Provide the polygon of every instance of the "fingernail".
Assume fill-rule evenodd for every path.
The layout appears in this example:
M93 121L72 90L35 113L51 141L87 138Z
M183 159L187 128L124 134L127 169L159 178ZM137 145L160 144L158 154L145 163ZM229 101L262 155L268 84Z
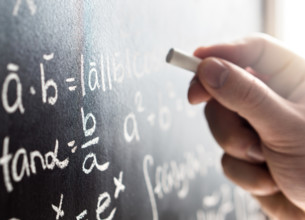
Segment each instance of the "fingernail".
M261 147L257 146L253 145L255 146L250 147L247 153L247 154L250 158L259 162L264 162L265 160L265 159L262 152Z
M227 68L222 62L215 58L212 58L207 64L203 66L203 68L199 71L201 71L200 76L201 74L204 76L204 80L213 88L217 89L223 86L223 85L226 80L229 73L228 69Z

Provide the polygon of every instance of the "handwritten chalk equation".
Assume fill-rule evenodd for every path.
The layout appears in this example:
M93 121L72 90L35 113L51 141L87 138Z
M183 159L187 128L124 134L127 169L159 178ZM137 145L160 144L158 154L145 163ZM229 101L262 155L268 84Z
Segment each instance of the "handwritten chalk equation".
M126 81L134 79L140 79L150 74L157 69L161 65L150 66L152 65L148 61L152 59L153 55L151 54L130 53L127 49L120 52L115 52L112 54L102 54L94 56L90 56L86 57L82 54L80 56L81 74L81 81L82 95L85 96L90 92L101 90L104 92L111 91L113 90L115 86L119 86Z
M23 147L19 148L15 153L9 152L10 141L10 137L6 136L3 140L2 149L2 155L0 158L0 167L2 167L3 179L5 187L7 192L13 192L13 182L16 183L21 182L25 176L29 177L33 175L37 174L37 166L40 166L44 170L52 170L56 167L63 169L69 165L69 156L63 159L59 159L59 142L57 138L55 141L54 150L43 154L40 151L36 150L29 152ZM108 161L100 163L95 152L91 151L84 158L82 166L82 171L86 174L90 174L94 168L101 172L106 171L111 163ZM96 132L96 117L91 113L85 113L83 107L80 109L82 125L82 129L85 137L91 137ZM88 140L81 145L80 149L91 148L99 143L99 137L95 137ZM69 148L72 156L79 149L75 140L71 140L64 146ZM22 165L18 171L18 162ZM115 179L116 186L118 183L117 179ZM91 128L89 125L90 122Z
M82 168L83 172L87 174L91 173L94 168L102 172L107 170L109 166L109 162L102 163L104 164L99 164L98 160L97 159L96 153L91 152L86 155L86 156L84 160ZM81 109L82 120L83 128L83 132L85 137L91 137L94 133L96 130L96 121L95 116L91 113L87 113L86 116L82 107ZM99 137L95 137L89 140L81 146L82 149L89 148L91 148L99 143ZM87 166L88 162L86 161L91 161L91 163L89 167ZM88 128L88 125L90 121L92 125L92 126Z
M234 213L236 220L249 220L253 219L258 220L265 220L266 218L262 213L259 206L258 202L253 199L249 194L240 188L236 187L233 188L223 183L220 187L209 195L203 196L202 201L202 209L199 209L196 214L197 220L226 220L228 215Z
M8 74L4 80L2 87L1 96L2 105L4 109L8 114L12 114L18 112L21 114L25 114L25 109L23 101L23 97L24 89L20 78L18 73L20 69L19 65L12 63L8 63L7 68ZM40 66L40 71L41 93L42 103L46 104L53 105L57 102L58 96L58 92L57 83L51 78L47 78L45 70L45 63L41 61ZM52 54L47 54L43 55L43 61L49 61L54 58L54 53L50 53ZM30 86L29 93L33 96L37 94L37 90L34 86ZM9 99L9 95L10 90L14 90L15 94L14 100ZM16 85L14 88L14 83Z
M113 164L104 145L101 134L99 130L103 121L103 116L84 101L98 94L101 99L105 95L116 95L125 84L142 79L158 69L158 65L153 65L150 61L152 54L131 53L127 50L111 54L85 55L81 53L77 58L78 72L57 73L53 66L60 62L56 53L52 52L42 55L37 65L37 84L26 85L22 66L14 62L10 62L6 65L5 74L1 90L1 103L5 113L9 115L18 114L25 118L33 105L27 105L29 99L35 97L42 106L47 106L50 110L58 111L62 97L66 95L81 101L77 102L76 111L78 136L64 137L64 139L53 137L48 140L50 144L45 146L37 146L34 150L28 146L19 145L17 150L12 151L13 136L6 134L2 141L2 152L0 152L0 173L2 169L4 189L8 194L12 193L25 178L34 178L44 172L57 172L71 167L70 163L77 155L81 155L78 161L81 174L87 178L98 173L109 177L109 173L113 170ZM142 127L156 129L165 134L173 128L176 115L193 118L197 115L197 111L190 107L177 91L173 82L161 82L164 88L147 94L136 88L134 92L127 94L126 102L131 105L127 106L119 124L120 138L129 146L133 146L145 139ZM195 151L182 153L181 161L171 160L158 164L153 155L148 154L143 157L142 165L143 183L146 187L148 200L151 210L151 219L155 220L159 219L158 204L174 193L181 202L190 194L192 182L197 178L207 176L210 168L217 171L214 157L202 146L196 146ZM128 188L124 180L126 171L120 169L113 172L110 178L112 187L98 191L93 197L95 207L90 207L83 204L72 216L78 220L87 220L90 216L94 215L96 219L113 219L118 216L120 199ZM198 220L223 219L244 201L239 191L233 192L225 185L202 198L201 208L194 214ZM65 219L71 210L68 209L68 195L59 188L54 199L48 201L50 213L56 220ZM236 215L240 219L247 219L244 210L236 209ZM252 207L244 207L247 211L258 212ZM20 6L32 1L18 1ZM18 215L11 219L22 219ZM231 198L234 194L235 198L234 203ZM43 147L47 152L40 152Z
M186 198L189 193L190 189L190 184L196 177L201 176L203 177L207 175L209 169L215 167L215 161L206 161L205 159L207 156L203 147L204 146L197 146L196 152L186 152L184 155L184 161L179 162L172 160L169 162L165 162L161 165L156 165L152 155L145 155L143 162L143 173L145 181L152 212L152 220L158 220L159 218L157 204L157 199L161 200L171 193L175 192L178 198L182 200Z
M151 207L151 219L155 220L159 220L158 205L158 201L165 199L167 195L175 193L180 200L185 199L189 193L191 188L191 182L200 176L204 178L208 176L208 171L213 168L215 168L215 161L204 162L208 156L207 153L202 146L198 146L196 152L191 152L185 153L184 161L179 162L172 160L161 165L156 165L152 155L146 155L143 160L143 173L147 191ZM223 182L217 189L202 197L202 208L196 211L196 220L225 220L229 215L234 213L237 220L244 220L251 219L264 220L265 216L261 212L259 204L245 191L237 187L233 187Z
M114 55L102 54L96 59L96 58L85 59L84 55L80 53L80 74L72 75L68 73L68 77L64 79L64 84L70 93L77 92L79 88L83 97L90 92L95 92L102 90L103 92L112 91L114 86L122 84L125 81L129 79L141 79L143 76L148 75L158 67L158 66L151 67L148 62L152 55L149 54L142 56L136 53L131 56L128 50L123 53L114 53ZM2 85L1 96L2 108L9 114L19 113L23 115L26 111L24 104L24 95L29 94L32 96L40 95L43 104L54 105L57 103L60 93L58 86L58 84L62 82L57 82L53 79L59 77L52 71L52 64L57 62L56 55L54 52L42 55L42 59L39 64L40 80L40 85L23 85L21 77L24 77L22 68L17 64L12 62L7 64L6 70L8 73ZM155 116L151 114L148 119L152 124ZM8 96L9 93L15 93L14 100ZM137 99L141 99L141 94L139 94Z
M162 94L162 92L158 92L157 103L158 103L156 107L158 108L156 112L149 110L145 104L145 100L146 100L141 91L137 91L134 96L134 103L135 111L130 112L125 118L123 125L123 130L124 138L127 143L130 143L134 141L139 142L140 140L140 131L137 119L138 115L146 115L146 120L151 127L154 127L156 124L160 129L161 131L166 132L171 128L172 124L172 117L173 111L178 112L185 112L187 116L191 118L196 116L196 111L188 107L187 103L182 101L181 99L176 97L172 83L167 83L167 95ZM165 102L168 98L173 100L175 108L171 109Z
M69 163L69 158L60 159L58 154L59 144L58 140L56 140L54 145L54 150L46 153L43 155L40 151L36 150L29 152L24 147L20 148L14 153L9 152L10 137L6 136L3 141L2 150L2 155L0 158L0 167L2 167L2 171L5 188L7 192L11 192L14 190L13 186L13 182L16 183L21 182L25 176L29 177L37 174L37 166L39 166L44 170L52 170L56 168L63 169L67 167ZM21 167L18 171L18 163L22 164Z
M115 216L117 209L118 208L112 205L112 201L115 200L119 199L120 194L125 191L126 187L123 183L123 171L120 171L118 179L117 177L113 177L113 181L115 188L115 190L113 194L113 198L108 192L104 192L98 195L96 201L96 209L94 210L95 214L97 220L104 220L102 219L112 220ZM58 204L59 205L53 204L51 204L51 208L53 211L56 220L64 219L65 214L64 207L64 194L60 194L60 198ZM77 220L88 219L85 217L89 214L90 210L90 207L86 209L85 209L75 216L75 219ZM105 215L109 215L106 218Z

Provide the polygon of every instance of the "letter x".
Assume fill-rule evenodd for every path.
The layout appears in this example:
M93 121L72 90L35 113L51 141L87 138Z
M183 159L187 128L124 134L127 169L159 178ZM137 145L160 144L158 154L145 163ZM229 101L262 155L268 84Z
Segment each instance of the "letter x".
M125 187L122 182L123 177L123 173L122 170L119 174L119 178L118 180L115 176L114 179L114 183L116 187L114 196L116 200L118 198L120 191L124 192L125 188Z
M62 208L63 194L61 194L59 206L57 208L56 206L52 204L52 206L53 210L57 213L56 218L56 220L59 220L59 218L64 216L64 210L63 212Z

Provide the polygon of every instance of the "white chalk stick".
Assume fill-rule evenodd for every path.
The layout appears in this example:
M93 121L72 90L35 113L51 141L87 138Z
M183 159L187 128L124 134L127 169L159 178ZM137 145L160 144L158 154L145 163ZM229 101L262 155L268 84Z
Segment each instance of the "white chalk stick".
M185 69L191 71L195 73L197 70L199 63L200 65L201 59L198 58L191 55L185 54L185 53L173 48L169 50L169 51L166 58L166 62L171 64Z

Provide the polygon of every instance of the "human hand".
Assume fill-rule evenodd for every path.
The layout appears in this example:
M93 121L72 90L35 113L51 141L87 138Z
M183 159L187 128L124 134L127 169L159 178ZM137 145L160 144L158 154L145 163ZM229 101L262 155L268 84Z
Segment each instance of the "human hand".
M211 131L216 140L225 151L222 161L224 172L231 180L249 192L257 199L268 216L275 219L305 219L305 60L287 49L274 39L266 35L258 34L235 42L198 48L193 55L203 59L194 78L191 83L188 95L190 103L194 104L206 101L205 114Z

